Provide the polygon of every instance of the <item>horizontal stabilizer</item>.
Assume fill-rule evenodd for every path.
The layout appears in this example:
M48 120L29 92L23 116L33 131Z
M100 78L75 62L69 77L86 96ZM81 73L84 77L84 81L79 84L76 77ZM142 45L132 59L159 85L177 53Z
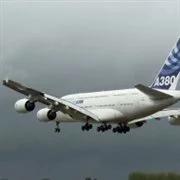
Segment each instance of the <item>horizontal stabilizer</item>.
M136 88L143 93L147 95L153 99L166 99L174 97L170 95L159 91L148 87L141 84L137 85L134 87Z

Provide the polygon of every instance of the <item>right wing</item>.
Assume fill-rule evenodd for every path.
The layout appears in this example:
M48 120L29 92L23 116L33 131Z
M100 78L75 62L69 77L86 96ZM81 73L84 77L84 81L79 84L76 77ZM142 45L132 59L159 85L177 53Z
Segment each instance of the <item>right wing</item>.
M168 117L173 116L180 116L180 109L166 109L161 111L160 111L152 115L139 119L134 120L128 123L130 125L142 122L147 122L149 120L155 119L159 120L159 119Z
M76 119L79 118L82 120L87 121L87 119L91 119L97 122L99 121L99 120L98 116L97 116L91 112L70 102L63 99L60 99L42 92L28 87L21 84L17 82L10 80L4 80L2 84L26 96L36 102L40 102L41 103L49 106L53 109L57 111L60 111L66 114L69 114L71 117Z

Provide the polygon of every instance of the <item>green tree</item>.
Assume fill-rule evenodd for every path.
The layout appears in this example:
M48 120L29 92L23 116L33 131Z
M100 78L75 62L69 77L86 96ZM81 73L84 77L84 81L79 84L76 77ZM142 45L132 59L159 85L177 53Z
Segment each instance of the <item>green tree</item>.
M84 180L92 180L90 179L92 178L88 177Z
M136 172L129 175L129 180L180 180L180 174L171 173L167 173L151 174L144 173L138 172Z

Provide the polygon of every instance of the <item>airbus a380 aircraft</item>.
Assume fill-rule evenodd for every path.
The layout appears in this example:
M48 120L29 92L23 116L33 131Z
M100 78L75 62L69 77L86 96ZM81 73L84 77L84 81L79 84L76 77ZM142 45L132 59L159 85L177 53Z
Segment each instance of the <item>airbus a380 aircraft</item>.
M82 131L88 131L93 128L93 124L97 124L97 132L103 132L112 129L114 133L125 133L129 132L131 128L135 128L143 126L149 119L159 119L165 117L169 117L170 124L175 125L180 125L180 109L169 110L168 107L176 103L180 100L180 91L176 91L176 89L180 74L180 38L172 51L171 51L159 73L150 87L145 86L140 84L136 85L134 89L108 91L88 93L68 95L61 98L58 98L25 86L11 80L4 80L2 84L20 93L24 94L26 98L20 100L15 103L15 110L20 113L25 113L33 111L37 102L44 104L46 108L39 110L37 114L38 120L44 122L55 122L56 124L55 132L60 133L60 123L70 123L83 122Z

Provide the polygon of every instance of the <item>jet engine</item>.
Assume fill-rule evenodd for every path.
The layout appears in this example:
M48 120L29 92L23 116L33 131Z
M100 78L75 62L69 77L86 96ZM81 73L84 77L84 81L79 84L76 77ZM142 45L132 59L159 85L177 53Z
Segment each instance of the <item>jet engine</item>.
M180 116L170 116L168 119L169 123L172 125L176 126L180 126Z
M57 117L57 112L54 111L48 108L46 108L39 110L37 113L37 117L39 121L43 122L47 122L55 120Z
M16 111L19 113L25 113L33 111L35 108L35 103L30 101L29 99L20 99L22 100L18 100L15 104L15 106L14 106Z
M45 108L40 110L37 113L37 119L41 122L59 121L64 122L74 122L74 121L71 116L68 115L63 113L64 112L58 111L57 112L48 108Z

